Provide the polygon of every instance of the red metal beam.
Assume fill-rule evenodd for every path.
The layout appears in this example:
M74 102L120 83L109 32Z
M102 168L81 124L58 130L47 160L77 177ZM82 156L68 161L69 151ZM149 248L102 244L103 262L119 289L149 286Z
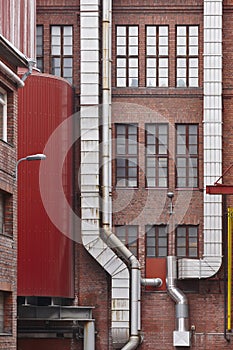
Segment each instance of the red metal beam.
M226 185L215 183L215 185L210 185L206 186L206 193L209 194L218 194L222 195L225 194L229 194L227 195L233 194L233 185Z

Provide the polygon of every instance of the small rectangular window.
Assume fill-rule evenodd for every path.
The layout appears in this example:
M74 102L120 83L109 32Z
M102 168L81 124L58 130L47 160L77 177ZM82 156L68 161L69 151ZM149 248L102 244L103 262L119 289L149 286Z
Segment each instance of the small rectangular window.
M198 125L194 124L180 124L176 126L176 186L179 188L186 188L184 187L193 188L198 187L198 129Z
M168 53L169 55L168 48L168 26L147 26L146 29L146 87L168 87Z
M176 31L176 87L198 87L198 72L199 64L198 60L199 50L199 39L198 26L177 26Z
M162 257L166 257L168 252L168 243L167 226L165 225L147 225L146 228L146 253L147 257L153 257L157 258Z
M117 26L116 29L116 83L117 87L138 87L139 81L138 83L139 76L138 69L139 63L138 42L139 38L138 33L138 26Z
M151 124L145 124L146 150L146 187L168 187L168 124Z
M198 227L196 226L188 226L182 225L184 226L178 226L176 230L176 253L177 257L181 258L184 257L189 257L194 258L198 257Z
M8 291L4 291L0 290L0 334L5 335L13 334L12 333L12 318L13 314L12 305L12 292Z
M137 187L138 185L138 129L136 124L116 124L115 128L116 130L116 158L115 163L116 161L116 186L121 187Z
M44 70L44 61L43 44L43 27L42 25L38 25L37 27L36 25L36 47L37 63L37 67L42 73Z
M11 238L13 234L13 219L12 204L13 206L12 199L12 195L9 194L3 191L0 191L0 234L9 235Z
M63 77L72 83L73 77L73 26L51 26L51 71L54 75Z

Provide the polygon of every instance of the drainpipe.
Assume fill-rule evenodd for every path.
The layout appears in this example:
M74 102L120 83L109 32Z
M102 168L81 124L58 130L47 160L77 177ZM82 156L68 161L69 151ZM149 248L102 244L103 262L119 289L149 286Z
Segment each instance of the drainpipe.
M32 74L32 72L33 68L36 63L37 62L33 59L29 59L28 62L28 71L26 72L25 73L22 77L21 79L23 82L27 80L25 79L29 78L27 77Z
M114 249L116 248L119 254L129 262L129 268L131 272L131 305L130 310L131 314L130 325L130 335L129 340L121 350L131 350L136 349L140 342L139 330L140 328L140 301L140 265L137 259L111 231L111 201L110 197L111 187L111 139L111 20L112 2L108 0L103 0L103 18L102 22L103 42L102 50L103 70L102 90L103 102L103 115L102 126L103 132L102 136L103 142L102 152L103 170L103 180L102 195L103 205L102 220L104 236L103 239L106 244Z
M0 62L0 70L6 75L13 81L17 84L18 88L20 88L24 87L24 83L23 80L18 77L18 75L17 75L7 66L1 61Z
M175 302L176 304L176 329L173 333L173 345L176 346L190 347L190 333L188 330L188 316L189 318L188 309L188 303L187 298L183 292L176 286L177 274L177 260L175 256L167 256L167 288L168 293Z

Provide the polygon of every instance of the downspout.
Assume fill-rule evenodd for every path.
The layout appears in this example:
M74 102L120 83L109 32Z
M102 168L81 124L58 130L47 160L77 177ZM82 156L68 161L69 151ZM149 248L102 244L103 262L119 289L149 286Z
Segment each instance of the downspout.
M189 315L188 310L188 303L186 295L176 286L177 274L177 262L175 256L168 256L167 259L167 291L171 298L175 301L176 305L176 329L173 333L173 346L185 346L190 347L190 333L188 330L188 319Z
M7 66L1 61L0 62L0 70L6 75L13 81L17 84L18 88L20 88L24 87L24 83L22 79L20 79L18 75L17 75Z
M103 199L102 222L104 232L107 233L107 241L104 236L103 239L107 245L113 248L117 248L118 253L124 257L129 263L131 287L130 310L130 335L129 340L121 350L131 350L136 349L140 342L140 337L139 333L140 325L140 304L139 300L140 296L140 265L137 259L111 231L111 222L112 210L110 194L111 190L111 139L111 39L112 35L111 26L112 1L107 0L103 0L103 13L102 26L103 40L102 44L103 76L102 83L103 113L102 128L103 132L102 136L103 142L102 152L103 172L102 201Z
M23 82L26 81L26 80L32 73L33 68L36 63L37 62L33 59L28 59L28 71L26 72L25 73L22 77L21 79Z

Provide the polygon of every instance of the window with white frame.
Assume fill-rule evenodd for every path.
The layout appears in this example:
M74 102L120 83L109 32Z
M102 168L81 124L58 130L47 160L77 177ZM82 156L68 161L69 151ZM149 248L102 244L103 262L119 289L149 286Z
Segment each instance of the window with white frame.
M198 87L198 64L199 66L198 59L198 26L177 26L176 31L176 87Z
M0 139L6 142L7 142L7 94L4 90L0 89Z
M138 87L138 81L139 77L138 68L139 63L138 42L138 26L116 26L116 56L117 54L116 61L116 87Z
M168 87L168 26L147 26L146 29L146 83L147 87Z

